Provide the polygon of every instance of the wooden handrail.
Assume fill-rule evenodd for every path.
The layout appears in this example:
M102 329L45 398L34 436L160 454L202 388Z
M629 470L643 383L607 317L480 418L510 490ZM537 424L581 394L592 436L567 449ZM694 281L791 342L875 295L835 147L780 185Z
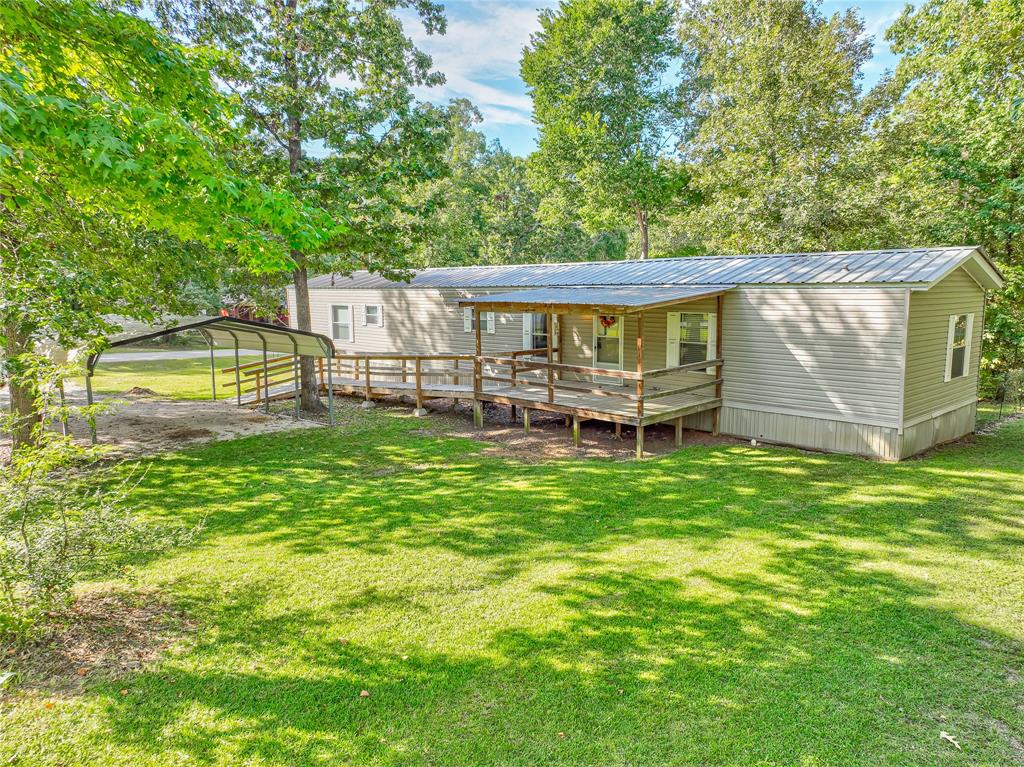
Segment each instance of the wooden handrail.
M712 379L702 383L673 389L661 390L645 393L642 400L646 401L689 392L694 391L722 383L722 378Z
M375 360L412 361L417 359L424 360L472 360L474 355L470 354L437 354L415 355L383 354L367 353L369 354L338 354L334 355L333 359L340 360L351 360L362 361L368 358Z
M698 362L682 365L643 372L645 378L653 378L675 373L680 373L707 368L719 366L725 361L721 358Z
M262 368L263 360L261 359L256 361L237 366L238 371L240 372L254 368ZM267 365L293 359L295 355L285 355L267 359ZM234 372L236 368L234 366L226 368L224 368L220 371L225 374Z
M640 379L643 374L632 371L627 371L571 365L551 362L529 362L516 360L516 364L519 371L538 370L549 370L611 377L634 381ZM481 355L478 360L483 363L489 363L501 365L511 365L513 358L498 357L485 355Z
M637 398L635 394L627 391L615 391L604 389L583 387L576 385L558 382L553 382L551 385L554 389L601 396L616 397L635 402ZM480 380L504 383L512 383L513 379L506 377L482 375ZM546 381L540 380L541 381L530 382L535 386L541 386L548 387ZM517 379L517 384L527 386L531 384L524 384L522 379Z

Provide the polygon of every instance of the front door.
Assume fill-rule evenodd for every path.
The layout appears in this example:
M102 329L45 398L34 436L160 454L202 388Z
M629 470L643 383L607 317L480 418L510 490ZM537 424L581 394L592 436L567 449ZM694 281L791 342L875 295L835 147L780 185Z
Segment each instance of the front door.
M615 315L595 315L593 319L593 367L615 370L621 370L623 365L622 326L622 317ZM605 376L596 375L592 378L596 382L603 382L621 384L621 379Z

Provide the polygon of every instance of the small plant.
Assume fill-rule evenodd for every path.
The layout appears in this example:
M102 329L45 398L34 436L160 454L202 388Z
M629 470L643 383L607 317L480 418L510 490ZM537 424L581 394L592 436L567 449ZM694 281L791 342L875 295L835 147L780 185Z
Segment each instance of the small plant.
M85 578L100 576L107 578L123 574L132 561L143 553L161 551L190 540L198 530L168 529L142 522L130 507L129 495L141 476L123 464L104 463L99 449L79 446L51 426L71 413L93 419L97 409L68 408L61 404L54 386L43 382L38 388L42 420L35 425L32 442L16 447L0 475L0 638L17 641L26 639L39 627L41 616L68 606L74 585ZM0 424L10 430L9 418Z

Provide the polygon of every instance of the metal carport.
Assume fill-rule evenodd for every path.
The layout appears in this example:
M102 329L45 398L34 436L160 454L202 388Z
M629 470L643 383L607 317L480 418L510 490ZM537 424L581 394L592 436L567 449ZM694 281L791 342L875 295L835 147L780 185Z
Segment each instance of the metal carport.
M298 357L305 356L331 359L336 354L332 339L317 333L232 317L218 316L189 320L153 331L130 334L120 334L109 337L106 350L193 330L203 337L210 350L212 399L216 399L216 367L214 351L217 347L233 348L235 355L235 373L238 404L241 404L238 367L240 348L261 351L263 356L264 385L268 387L267 354L271 352L295 355L295 418L298 419L300 406L299 393ZM89 356L87 363L86 385L87 403L93 405L92 377L104 351L100 351ZM329 422L334 425L332 365L325 365L328 378L327 385ZM90 424L92 441L96 442L95 425ZM269 397L264 397L265 408L269 410Z

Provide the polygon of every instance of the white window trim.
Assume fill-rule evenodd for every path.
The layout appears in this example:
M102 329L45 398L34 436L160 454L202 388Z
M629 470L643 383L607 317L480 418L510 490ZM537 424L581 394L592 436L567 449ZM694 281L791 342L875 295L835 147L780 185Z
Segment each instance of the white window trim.
M952 373L955 328L957 317L966 316L966 321L964 355L964 366L962 375L955 378L970 378L971 364L971 354L974 314L961 312L949 315L947 337L945 366L944 371L944 382L955 380Z
M384 326L383 309L384 308L382 304L371 304L363 306L363 325L368 326L381 328ZM377 318L376 322L371 323L367 316L367 308L376 307L377 311Z
M706 317L708 325L708 337L705 354L705 360L717 359L717 313L693 311L685 312L667 312L666 355L666 367L679 367L680 319L682 314L700 314ZM716 375L716 367L709 367L704 370L709 375Z
M352 322L352 304L342 305L331 305L330 310L330 336L334 341L338 341L352 343L354 338L354 330ZM340 309L345 308L347 315L347 323L349 338L340 338L335 336L335 309Z
M523 344L521 348L525 350L533 348L533 329L534 315L539 313L528 312L522 313L522 340ZM549 337L548 341L549 345L556 343L558 327L558 315L552 315L552 328L549 329Z
M484 334L495 334L495 312L479 312L484 321L481 332ZM464 332L473 332L473 307L464 307L463 314L463 326Z

